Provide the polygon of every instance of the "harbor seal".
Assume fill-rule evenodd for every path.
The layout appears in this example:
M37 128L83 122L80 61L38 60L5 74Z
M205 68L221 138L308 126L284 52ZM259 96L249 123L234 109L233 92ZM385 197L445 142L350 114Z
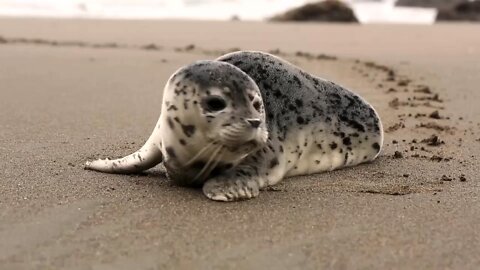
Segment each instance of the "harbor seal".
M261 189L276 184L286 177L324 172L374 160L380 152L383 142L383 129L379 116L373 107L358 95L334 83L312 75L278 57L262 52L239 51L225 55L213 61L201 61L180 69L170 78L165 87L160 118L151 136L140 150L126 157L115 160L97 160L86 164L84 168L111 173L133 173L145 170L163 161L169 178L178 184L203 186L203 192L209 199L221 201L233 201L256 197Z

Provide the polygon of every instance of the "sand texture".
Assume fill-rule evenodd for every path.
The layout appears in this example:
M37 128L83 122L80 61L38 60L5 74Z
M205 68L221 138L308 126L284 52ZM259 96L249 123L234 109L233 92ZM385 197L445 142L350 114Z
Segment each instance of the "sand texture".
M0 269L477 269L480 264L480 34L480 26L472 24L443 24L432 26L377 26L255 23L87 21L25 20L1 19L0 27ZM82 170L84 161L92 158L125 155L139 148L148 137L159 115L162 90L167 79L176 69L195 60L212 59L226 51L248 49L270 51L319 76L332 80L357 92L378 109L386 131L384 150L376 162L329 173L291 178L263 192L256 199L237 203L210 202L199 190L172 186L158 168L135 176L104 174Z

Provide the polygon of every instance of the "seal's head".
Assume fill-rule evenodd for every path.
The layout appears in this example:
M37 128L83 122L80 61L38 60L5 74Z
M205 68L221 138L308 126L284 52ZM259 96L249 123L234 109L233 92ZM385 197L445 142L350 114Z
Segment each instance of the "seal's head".
M172 75L165 89L163 103L162 114L165 124L169 127L162 139L167 158L176 158L178 163L184 165L190 163L193 156L200 155L194 159L206 162L215 154L216 148L221 149L221 163L235 163L253 151L265 145L268 137L268 132L266 127L264 106L258 86L248 75L238 68L228 63L216 61L200 61L182 68ZM169 153L168 146L175 145L174 149L182 148L176 153ZM209 150L204 149L210 144Z

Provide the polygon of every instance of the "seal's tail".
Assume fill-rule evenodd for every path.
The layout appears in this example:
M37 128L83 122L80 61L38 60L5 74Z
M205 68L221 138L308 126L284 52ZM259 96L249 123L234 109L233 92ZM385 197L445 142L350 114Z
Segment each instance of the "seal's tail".
M163 158L160 148L160 128L158 122L154 130L149 138L143 146L137 151L129 155L122 158L112 160L108 159L100 159L92 161L87 161L84 167L85 169L108 173L124 174L137 173L149 169L162 162Z

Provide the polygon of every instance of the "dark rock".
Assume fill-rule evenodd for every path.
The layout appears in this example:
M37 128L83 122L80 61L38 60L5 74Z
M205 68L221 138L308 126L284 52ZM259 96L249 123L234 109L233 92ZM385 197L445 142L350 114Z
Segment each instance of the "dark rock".
M449 182L453 180L452 178L445 175L442 175L441 180L444 181L448 181Z
M393 156L395 159L403 158L403 154L401 152L397 151L396 150Z
M443 142L445 141L441 141L437 135L432 135L432 136L426 139L424 139L420 142L425 143L430 146L438 146L445 143Z
M448 8L451 7L456 4L463 2L465 0L398 0L396 4L396 6L404 6L425 7L444 8Z
M450 7L440 8L437 17L437 21L480 21L480 1L475 1L471 2L466 0L464 0Z
M430 118L437 119L441 119L441 117L438 111L437 110L433 112L429 115Z
M358 21L353 12L352 9L345 4L339 1L335 0L328 0L314 3L309 3L297 8L292 9L282 14L275 16L270 19L272 21L309 21L332 22L358 22Z

